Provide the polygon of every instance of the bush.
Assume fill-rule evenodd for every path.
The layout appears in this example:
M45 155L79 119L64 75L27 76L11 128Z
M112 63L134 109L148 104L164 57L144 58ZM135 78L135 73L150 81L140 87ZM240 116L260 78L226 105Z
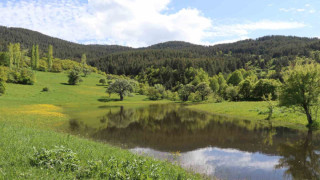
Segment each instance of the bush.
M52 65L51 72L53 72L58 73L63 71L61 63L55 63Z
M6 88L6 83L4 81L0 81L0 96L4 94L5 94Z
M263 95L264 96L268 96L266 95L271 94L273 100L277 98L277 90L279 86L280 83L278 81L274 80L264 79L260 79L255 85L252 91L252 94L256 100L262 100Z
M68 84L71 85L75 85L79 84L82 80L80 74L79 69L75 68L76 69L71 70L68 76L69 80L68 78Z
M8 78L7 82L21 84L33 85L35 82L36 81L35 76L32 70L27 68L21 68L23 69L18 69L10 70L10 72L8 74Z
M99 82L100 83L103 85L106 85L106 79L100 79Z
M49 90L49 88L47 87L45 87L41 90L44 92L48 92Z
M0 66L0 81L6 82L8 78L8 76L9 68L8 68L4 66Z
M42 60L41 61L40 59L39 64L38 70L41 71L46 72L47 70L48 65L46 61Z
M162 96L159 92L155 87L150 87L148 90L148 94L147 94L149 99L152 100L157 100L162 98Z

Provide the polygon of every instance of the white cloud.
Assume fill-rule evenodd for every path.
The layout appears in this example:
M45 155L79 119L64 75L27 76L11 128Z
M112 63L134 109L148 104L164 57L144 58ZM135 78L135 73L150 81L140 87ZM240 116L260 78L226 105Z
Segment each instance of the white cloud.
M82 3L78 0L54 0L45 2L41 0L36 0L32 1L28 0L10 0L5 2L0 3L0 20L1 25L13 27L22 27L38 31L45 34L76 42L89 43L119 44L137 47L144 46L171 40L180 40L198 44L214 44L218 38L223 37L231 40L247 38L251 31L260 30L272 30L302 28L303 24L296 22L283 22L261 21L243 24L227 25L215 24L212 19L204 16L200 10L193 8L184 8L173 13L169 13L168 8L171 0L90 0L86 3Z

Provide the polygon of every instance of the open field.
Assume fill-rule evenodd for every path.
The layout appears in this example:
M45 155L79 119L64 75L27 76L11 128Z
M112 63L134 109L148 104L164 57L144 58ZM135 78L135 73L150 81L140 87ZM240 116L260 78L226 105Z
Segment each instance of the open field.
M128 151L105 144L99 143L58 132L61 125L69 120L68 115L64 114L63 106L75 107L76 106L81 107L81 104L92 105L106 105L99 99L106 99L105 87L96 85L99 80L103 76L93 74L88 77L84 78L84 82L77 86L71 86L63 84L67 81L67 75L62 73L58 74L50 73L36 72L37 78L37 83L31 86L12 84L8 84L7 94L1 96L0 105L0 173L0 179L13 179L17 178L38 179L73 179L77 177L98 178L92 174L102 177L104 172L119 178L132 177L146 178L175 179L184 178L199 179L202 177L187 172L181 168L168 162L158 161L148 158L135 155ZM77 166L76 170L61 171L58 167L53 166L49 168L46 166L32 166L30 159L34 158L35 149L39 150L43 148L51 150L64 145L65 149L70 149L76 154ZM153 103L155 102L147 101L145 96L136 96L127 98L122 102L114 101L107 103L116 105L121 104L129 104L134 106ZM119 166L112 168L112 164L107 162L111 160ZM48 87L50 92L42 92L42 87ZM117 98L115 95L110 98Z

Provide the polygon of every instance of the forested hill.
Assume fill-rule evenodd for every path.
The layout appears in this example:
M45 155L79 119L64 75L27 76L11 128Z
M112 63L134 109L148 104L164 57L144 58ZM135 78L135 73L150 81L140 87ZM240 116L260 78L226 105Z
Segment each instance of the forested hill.
M50 44L54 46L54 56L59 58L66 59L66 58L75 60L80 59L82 54L86 52L88 59L97 59L106 56L111 53L116 52L129 50L132 48L122 46L114 45L85 45L74 43L56 38L45 35L38 32L20 28L8 28L0 25L0 51L6 51L9 43L21 43L21 48L30 50L33 44L38 44L40 49L40 53L45 54L47 51L47 49Z
M221 72L230 72L240 68L271 69L280 69L298 56L311 57L320 62L320 40L316 38L305 38L289 36L266 36L254 40L250 39L227 44L223 44L212 46L204 46L178 41L173 41L156 44L145 48L135 48L113 45L84 45L70 42L56 38L51 37L34 31L18 28L9 28L0 26L0 51L6 51L9 43L20 43L23 49L31 49L33 44L39 44L40 52L43 56L47 52L47 48L50 43L54 48L54 56L58 58L67 59L79 60L82 54L86 53L90 64L99 68L107 73L133 75L137 75L145 69L152 66L155 68L161 67L181 71L189 67L202 68L211 75Z
M268 69L281 70L281 67L288 66L290 61L294 60L297 57L310 57L315 59L320 62L320 40L316 38L304 38L289 36L267 36L253 40L246 40L228 44L224 44L212 46L201 46L183 42L175 41L157 44L146 48L136 49L129 51L111 54L97 61L91 62L92 65L98 67L108 73L118 74L135 75L147 68L152 66L156 68L163 67L175 70L182 71L189 67L202 68L211 75L221 72L231 72L240 68Z

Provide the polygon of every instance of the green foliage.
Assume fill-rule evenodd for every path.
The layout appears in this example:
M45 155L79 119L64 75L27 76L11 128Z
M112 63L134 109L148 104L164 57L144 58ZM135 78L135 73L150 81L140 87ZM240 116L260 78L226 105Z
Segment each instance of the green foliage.
M5 94L6 90L6 83L4 81L0 81L0 96L4 94Z
M51 72L58 73L63 71L62 66L62 64L60 63L53 63L51 70Z
M317 119L318 115L317 113L319 109L320 105L319 99L320 93L320 64L308 64L302 65L298 64L288 70L285 74L284 79L284 83L281 90L280 97L280 106L296 107L302 112L306 114L309 125L313 124L316 119Z
M134 91L134 86L132 80L122 79L116 79L115 82L111 83L108 88L107 91L107 93L111 94L114 93L118 94L120 97L120 101L122 101L124 97L125 96Z
M39 64L38 70L41 71L46 72L48 69L47 70L48 66L48 65L46 61L42 60L41 61L40 59Z
M33 166L50 169L55 169L58 171L66 172L67 171L76 171L79 169L80 165L80 161L76 153L69 149L64 148L66 147L60 146L62 147L55 147L54 149L48 150L44 148L38 150L34 147L34 155L30 158L30 162L31 166Z
M182 85L179 90L178 92L179 96L182 101L188 101L188 99L191 93L193 93L195 91L195 87L193 85L189 84L185 85Z
M35 55L34 64L35 69L38 69L39 67L40 56L39 53L39 45L36 45L35 48L35 52L34 57Z
M36 61L35 58L36 60L35 55L35 45L33 45L31 51L30 68L31 66L32 69L36 69L35 62Z
M253 90L253 85L251 81L248 79L246 79L242 81L239 85L239 97L244 100L250 100L251 96L252 96L251 94L252 88Z
M49 88L48 87L44 87L42 90L42 92L48 92L49 90Z
M227 84L230 84L234 86L237 86L243 79L243 78L242 74L240 70L237 70L233 72L229 77L227 82L229 83Z
M9 66L9 57L10 59L9 54L8 52L0 52L0 66Z
M100 84L105 85L106 85L106 79L102 78L104 79L100 79L99 82Z
M29 85L33 85L36 81L35 75L33 71L30 69L26 68L23 68L19 69L13 69L8 72L8 78L7 82L11 83L24 84Z
M220 96L224 94L227 87L227 83L222 73L220 73L218 74L218 78L219 88L218 93Z
M235 86L230 85L230 86L227 87L225 92L226 94L226 98L231 101L235 101L238 100L238 95L239 91L237 87Z
M209 79L210 87L213 92L213 93L217 93L218 92L220 87L219 82L217 76L215 76Z
M162 97L161 93L158 91L159 90L154 87L149 87L148 89L148 93L147 95L150 100L155 100L162 99Z
M203 82L201 83L200 83L196 86L195 90L196 88L196 92L199 96L201 101L203 101L207 99L208 99L208 97L212 92L212 91L207 83Z
M9 68L8 68L4 66L0 66L0 81L7 82L8 76L9 70L10 72Z
M53 47L54 46L50 45L48 47L47 61L48 67L48 71L51 71L53 63Z
M68 84L71 85L76 85L80 83L81 81L80 70L79 68L75 68L69 72L68 79L69 77L68 82Z
M84 77L89 76L87 75L91 74L92 71L91 70L89 67L90 66L84 66L82 70L83 70Z
M257 100L262 100L263 95L264 96L268 96L268 94L271 94L273 100L277 98L277 90L279 86L280 85L278 81L274 80L264 79L260 79L254 86L253 90L252 91L253 98L255 98Z

